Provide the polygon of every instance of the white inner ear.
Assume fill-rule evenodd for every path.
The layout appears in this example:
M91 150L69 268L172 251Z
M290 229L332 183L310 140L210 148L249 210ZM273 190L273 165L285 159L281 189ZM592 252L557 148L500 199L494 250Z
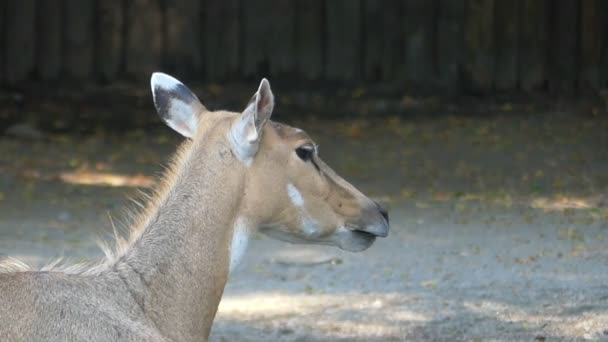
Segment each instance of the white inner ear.
M249 106L245 111L238 119L230 130L229 133L229 138L233 147L233 149L237 156L245 165L249 166L256 152L259 145L259 134L254 121L254 113L250 110L255 110L253 106Z
M237 157L247 165L249 166L258 149L263 127L270 117L274 106L274 98L267 79L263 79L257 91L248 105L239 118L233 125L229 134L229 138L232 144Z
M194 136L198 125L197 114L192 111L191 105L177 99L174 99L169 102L168 112L172 114L165 120L167 125L185 137L190 138Z
M258 140L259 136L258 129L255 125L255 117L256 113L255 104L248 106L248 108L241 114L241 118L237 124L236 130L238 130L241 139L250 144L254 143Z
M157 72L152 75L151 80L151 85L154 103L159 115L165 122L170 127L185 137L192 138L197 130L198 122L198 116L205 108L191 91L183 84L178 80L168 75Z

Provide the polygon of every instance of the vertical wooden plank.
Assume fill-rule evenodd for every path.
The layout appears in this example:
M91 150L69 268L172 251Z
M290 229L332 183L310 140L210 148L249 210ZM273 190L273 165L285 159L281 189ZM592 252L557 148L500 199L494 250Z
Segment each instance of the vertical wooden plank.
M401 17L403 8L401 0L388 0L380 2L373 0L364 0L362 3L362 10L363 16L362 21L363 35L363 75L366 79L374 81L387 80L394 79L397 75L403 60L402 50L403 44L403 33Z
M600 1L600 7L602 22L601 28L603 32L603 40L601 60L600 73L600 88L608 88L608 1Z
M183 78L190 76L200 75L202 67L202 60L201 55L203 43L201 33L201 0L174 0L167 2L166 14L167 36L166 48L167 60L167 68Z
M435 40L434 34L435 16L435 1L423 0L404 0L404 22L405 58L404 62L405 66L405 77L409 84L416 85L429 85L434 79L434 58L433 47Z
M585 92L593 91L599 88L600 84L600 72L602 45L604 40L603 19L608 19L607 17L602 17L600 0L581 0L580 43L580 62L579 89Z
M93 70L94 48L94 14L95 8L93 0L64 0L64 30L63 35L64 61L63 65L66 75L70 77L81 79L91 76Z
M520 0L513 0L511 1L497 1L495 4L495 38L496 44L495 48L494 83L495 90L514 90L517 86L517 75L519 26Z
M97 17L98 15L97 26L98 45L97 52L97 70L102 80L107 81L113 80L118 74L122 66L124 53L123 48L123 36L125 21L124 5L123 0L104 0L102 1L97 1Z
M14 84L25 79L30 76L35 66L35 57L36 27L35 23L36 15L36 0L23 0L21 1L7 1L6 6L5 23L6 27L5 44L5 74L6 82L10 84Z
M547 65L549 29L549 0L523 0L521 6L519 49L518 77L521 89L526 91L530 91L541 88L546 82L547 78Z
M62 66L62 21L61 0L47 0L43 1L38 1L37 30L38 40L36 58L37 72L39 77L43 80L50 80L58 78L60 74Z
M207 0L204 23L205 31L205 47L204 52L205 68L207 77L213 80L223 80L237 77L240 62L239 35L240 28L239 13L239 0Z
M469 91L475 93L485 93L491 90L493 81L494 61L494 10L495 0L467 0L465 10L464 40L465 44L465 62L463 66L464 87Z
M243 15L243 40L242 44L243 48L243 72L245 77L253 78L270 71L268 57L271 41L267 34L269 33L264 22L270 20L268 14L272 7L272 0L263 0L261 1L246 1L242 2L243 7L242 11Z
M5 81L5 70L6 66L5 62L6 44L6 18L5 14L6 10L6 2L0 2L0 85L3 85Z
M163 42L162 32L163 18L159 0L132 0L127 2L127 14L126 12L127 24L126 59L126 70L127 74L133 77L146 79L161 66L161 61Z
M244 26L244 72L246 77L262 77L269 73L275 76L288 73L293 71L294 60L292 56L294 31L294 12L293 1L287 1L260 0L243 2Z
M579 37L578 22L579 6L580 4L578 0L552 0L553 12L553 20L551 34L551 51L550 53L551 69L549 81L550 89L555 92L564 92L568 93L573 92L577 78L577 42Z
M438 8L437 37L437 60L438 82L439 86L448 91L455 92L459 90L460 84L460 69L464 58L463 51L464 43L463 34L465 15L465 0L439 0Z
M294 40L295 34L295 0L283 0L281 1L271 1L273 3L270 14L271 20L266 19L265 22L270 33L271 41L269 52L270 71L272 76L279 77L293 75L295 68L295 57L293 53L295 48L295 44Z
M383 24L383 10L386 5L374 0L362 0L363 15L362 22L364 40L363 75L366 80L377 81L382 78L383 60L384 50L383 37L385 32Z
M327 25L327 54L326 77L331 80L347 81L355 79L359 77L361 68L360 59L360 2L357 0L332 0L326 1Z
M296 13L295 17L297 23L296 28L295 58L296 62L297 76L309 80L316 80L321 78L323 69L322 61L322 10L323 2L320 0L296 0Z
M384 33L382 37L383 44L382 65L382 78L385 80L395 80L398 76L401 69L404 57L403 48L404 35L402 22L403 18L403 4L402 0L387 0L384 2L383 15L380 23L382 24Z

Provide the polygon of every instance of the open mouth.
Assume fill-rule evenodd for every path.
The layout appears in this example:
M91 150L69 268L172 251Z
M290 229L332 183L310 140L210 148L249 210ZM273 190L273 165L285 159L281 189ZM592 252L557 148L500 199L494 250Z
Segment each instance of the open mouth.
M364 237L372 237L376 238L378 237L383 238L388 236L388 223L384 220L384 224L364 225L359 225L357 226L353 225L349 227L352 233L354 233L359 236L363 238Z
M377 237L375 234L360 230L354 230L351 232L359 237L367 239L373 239Z

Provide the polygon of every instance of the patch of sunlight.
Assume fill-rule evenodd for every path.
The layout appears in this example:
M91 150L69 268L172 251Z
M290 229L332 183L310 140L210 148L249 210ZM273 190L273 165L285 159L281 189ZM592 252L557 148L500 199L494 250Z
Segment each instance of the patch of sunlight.
M428 322L429 318L426 316L416 312L410 311L401 310L391 315L391 318L395 320L401 321L416 322Z
M369 316L374 316L374 312L381 313L385 317L393 321L404 321L427 322L432 319L424 314L408 310L402 302L410 300L402 294L384 294L380 297L369 294L345 294L341 295L333 294L291 294L272 292L261 292L242 295L233 295L225 294L219 306L218 317L222 319L239 320L246 320L256 317L273 318L271 317L298 316L309 314L316 315L323 314L324 317L337 316L342 312L351 311L365 312Z
M567 209L586 209L594 207L594 205L591 200L584 198L568 196L559 196L552 198L542 197L531 200L530 207L537 209L542 209L552 211L559 211Z
M488 317L505 322L518 323L527 326L532 326L543 327L544 330L556 332L560 337L577 338L584 336L587 338L594 338L605 329L605 325L608 320L608 313L600 312L596 310L586 311L583 304L580 311L575 308L571 312L566 314L563 310L558 311L538 310L538 308L530 308L528 311L510 304L487 301L481 301L479 302L467 302L463 304L465 308L479 315Z
M62 172L58 175L60 180L66 183L80 185L104 186L121 187L152 187L155 183L153 178L142 174L130 175L126 175L108 172L91 171L87 170Z
M329 332L347 334L352 336L352 335L360 337L365 336L392 336L399 335L400 329L399 325L389 325L385 323L375 322L348 321L338 320L333 320L325 318L318 321L318 328Z
M411 310L410 305L416 298L397 293L367 294L294 294L271 292L259 292L240 295L225 295L220 304L216 318L216 322L227 321L233 325L240 321L249 325L255 324L258 328L267 326L271 322L297 322L298 329L304 331L314 330L318 334L329 340L351 340L355 339L392 340L403 334L402 330L405 325L418 324L425 324L431 321L431 317Z
M530 323L538 323L539 320L546 321L554 321L558 319L546 313L541 314L543 315L536 315L529 313L522 309L508 304L489 301L480 301L478 302L466 302L462 305L467 309L479 315L490 316L502 321L506 321L515 322L526 321Z

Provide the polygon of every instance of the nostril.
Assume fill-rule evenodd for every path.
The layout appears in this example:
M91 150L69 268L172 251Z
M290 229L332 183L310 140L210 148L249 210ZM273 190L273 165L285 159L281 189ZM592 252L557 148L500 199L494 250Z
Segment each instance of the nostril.
M388 224L389 222L389 217L388 213L385 208L380 207L380 212L383 217L386 221Z
M376 201L374 201L379 211L383 217L386 221L388 224L389 222L389 217L388 212L381 204Z

